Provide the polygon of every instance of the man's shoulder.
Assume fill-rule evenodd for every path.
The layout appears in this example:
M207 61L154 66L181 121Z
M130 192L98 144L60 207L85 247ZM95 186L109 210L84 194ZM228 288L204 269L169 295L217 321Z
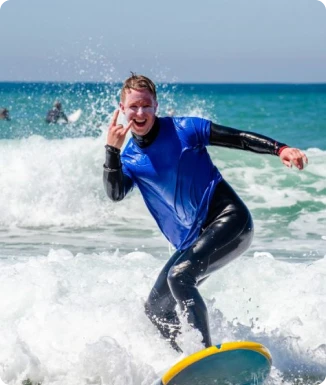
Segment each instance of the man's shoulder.
M208 144L208 138L210 134L211 121L207 119L199 117L194 117L190 116L188 117L172 117L174 127L177 134L180 139L186 142L191 145L196 145L200 143L206 145Z
M178 117L165 117L159 118L160 124L172 124L178 129L183 129L189 127L200 127L204 124L208 124L211 121L204 118L192 116L180 116Z

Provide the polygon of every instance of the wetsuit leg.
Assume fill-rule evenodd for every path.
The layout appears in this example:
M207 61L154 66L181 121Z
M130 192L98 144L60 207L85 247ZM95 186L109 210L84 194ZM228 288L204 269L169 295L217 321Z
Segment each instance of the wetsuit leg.
M182 352L181 348L177 344L175 340L180 332L180 321L175 310L177 303L171 292L167 279L168 273L170 269L179 258L182 253L181 251L176 251L171 257L163 268L154 285L145 304L145 312L151 321L158 329L164 338L168 340L173 348L177 351ZM198 283L199 285L206 280L207 276Z
M200 331L203 336L203 342L206 348L212 345L211 340L206 306L201 296L198 291L197 286L212 273L242 254L250 246L253 235L253 225L250 213L242 201L228 184L223 180L216 188L207 219L201 234L195 243L190 247L182 252L177 260L172 264L167 276L168 284L175 300L176 300L182 311L186 313L189 324Z
M181 253L180 251L176 251L171 257L161 271L153 287L145 304L145 312L151 321L158 329L163 336L165 338L170 341L171 344L174 349L181 352L181 350L176 343L175 340L178 334L179 334L180 324L175 308L177 303L170 290L167 280L168 273L171 267L178 259Z

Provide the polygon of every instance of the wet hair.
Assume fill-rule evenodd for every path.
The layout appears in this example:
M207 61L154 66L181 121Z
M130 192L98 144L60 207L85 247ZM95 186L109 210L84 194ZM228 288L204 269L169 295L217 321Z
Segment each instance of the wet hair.
M130 92L130 90L141 90L146 89L152 94L156 101L157 97L156 90L156 88L155 84L150 79L145 76L141 75L137 75L136 73L131 72L131 76L127 79L125 81L121 90L121 100L124 100L125 96L127 92Z

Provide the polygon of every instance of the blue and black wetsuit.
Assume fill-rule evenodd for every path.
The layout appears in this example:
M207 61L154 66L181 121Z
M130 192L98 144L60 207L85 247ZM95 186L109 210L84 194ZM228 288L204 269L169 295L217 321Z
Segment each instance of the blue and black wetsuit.
M253 235L253 225L250 212L242 201L221 175L212 162L206 148L208 144L276 155L286 145L261 135L218 125L208 120L197 118L169 118L157 118L153 127L147 135L140 137L135 135L130 139L121 155L119 149L106 145L106 159L103 176L105 189L109 197L114 201L120 201L135 185L139 188L147 206L164 235L177 249L163 268L152 289L145 305L146 313L165 338L169 339L175 350L181 350L174 340L179 332L180 323L176 311L176 303L187 314L188 322L202 333L204 346L212 346L206 306L197 288L212 273L242 254L250 246Z

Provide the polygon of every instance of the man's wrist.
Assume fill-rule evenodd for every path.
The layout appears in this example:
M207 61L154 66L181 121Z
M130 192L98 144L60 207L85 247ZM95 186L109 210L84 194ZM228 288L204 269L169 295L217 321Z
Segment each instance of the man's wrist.
M120 156L120 149L117 148L107 144L106 146L105 144L106 152L106 158L104 166L106 169L117 170L121 168L122 166Z
M280 156L283 150L287 148L289 148L289 146L285 145L284 145L278 149L277 154L279 156Z
M274 155L279 156L282 151L286 148L289 147L289 146L284 143L279 142L275 141L274 144Z
M105 145L106 150L107 150L113 153L120 154L121 150L118 148L108 144Z

